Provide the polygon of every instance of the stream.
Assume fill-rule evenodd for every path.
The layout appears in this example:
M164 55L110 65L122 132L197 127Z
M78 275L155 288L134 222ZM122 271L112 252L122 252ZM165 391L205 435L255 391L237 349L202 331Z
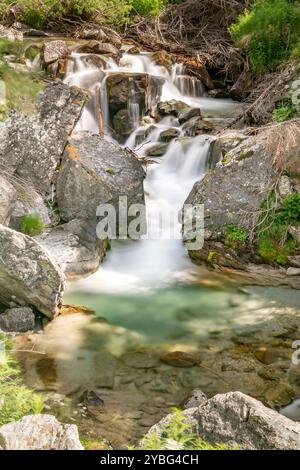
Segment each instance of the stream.
M210 136L185 137L177 119L168 117L157 123L141 144L136 145L136 138L153 124L149 122L140 127L139 112L134 102L129 102L130 118L135 124L135 129L124 145L134 150L137 146L139 155L146 156L147 150L158 143L161 132L171 128L178 129L179 137L170 143L165 155L147 167L145 186L148 232L140 241L113 241L112 246L99 270L89 277L68 286L64 301L68 305L83 305L95 311L96 315L89 314L80 309L59 317L48 325L43 333L30 338L36 351L40 351L45 355L28 354L22 361L26 383L37 389L51 394L51 410L60 396L68 397L69 405L55 407L60 418L76 422L83 433L93 432L106 438L115 446L122 447L136 441L158 420L181 402L192 389L201 388L210 395L244 386L250 393L252 385L245 384L239 374L223 379L211 369L220 361L213 356L228 348L228 337L220 337L220 332L233 330L243 325L261 325L274 313L274 309L286 307L297 310L297 298L288 289L251 287L246 289L203 267L197 267L190 261L181 239L181 226L173 215L178 213L196 181L200 180L209 168ZM175 63L171 72L155 64L148 53L132 55L125 50L118 66L114 59L103 57L103 67L95 65L86 54L72 53L65 82L85 88L95 96L97 86L101 85L101 100L106 138L112 141L106 92L106 80L109 75L117 73L144 73L164 79L161 101L179 100L195 108L199 107L204 118L213 121L235 115L239 106L231 101L208 98L200 81L185 76L183 67ZM180 351L207 362L202 367L180 367L175 363L161 362L160 358L173 351ZM85 109L77 128L99 133L93 97ZM96 390L104 403L104 408L88 410L80 401L85 390ZM161 214L170 218L170 224L161 224Z

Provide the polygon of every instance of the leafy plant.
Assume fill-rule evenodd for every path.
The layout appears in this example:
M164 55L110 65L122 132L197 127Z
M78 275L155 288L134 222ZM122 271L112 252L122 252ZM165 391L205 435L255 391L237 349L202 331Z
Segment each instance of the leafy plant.
M42 412L44 405L43 397L21 383L21 375L19 366L17 362L13 357L10 351L11 347L7 339L1 336L0 341L6 345L6 352L1 355L0 368L0 426L20 419L26 415L33 414L38 414Z
M300 225L300 194L294 193L284 198L280 207L276 208L275 193L272 192L263 206L263 214L258 226L257 234L258 242L258 251L262 259L270 263L276 263L285 266L288 262L288 256L295 254L298 250L295 242L290 236L288 232L289 226Z
M274 120L278 122L283 122L296 116L297 113L293 106L292 101L288 100L278 105L280 106L277 106L272 115Z
M151 14L151 15L155 16L159 14L165 4L165 0L132 0L132 4L133 8L138 14L143 15Z
M257 0L251 9L247 9L239 16L237 20L229 29L231 35L237 46L242 46L247 48L252 67L254 72L260 73L271 69L280 62L288 59L291 55L299 42L300 14L300 7L299 0L292 1L286 0Z
M242 248L246 241L248 236L246 231L239 227L235 225L231 224L232 225L228 225L225 233L224 240L225 245L229 247L234 249L238 249Z
M162 427L161 432L154 432L144 437L141 443L141 449L144 450L237 450L237 448L230 448L224 444L220 444L212 445L206 442L193 432L192 426L187 421L185 417L181 411L175 409L169 422L168 422Z
M31 236L35 236L40 234L44 231L46 227L41 220L39 214L28 214L21 218L19 226L20 231L25 234Z

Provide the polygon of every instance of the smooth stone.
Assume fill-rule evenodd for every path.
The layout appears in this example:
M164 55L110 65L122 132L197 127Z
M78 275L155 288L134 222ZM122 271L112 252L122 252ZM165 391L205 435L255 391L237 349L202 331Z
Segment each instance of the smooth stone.
M170 128L160 133L159 139L160 141L168 143L180 136L180 132L178 129L174 128Z
M13 308L5 311L4 313L0 314L0 329L6 332L24 333L35 329L35 316L32 309L27 307L20 307L18 308Z
M200 363L200 358L192 354L179 351L175 351L177 352L172 352L167 354L163 356L161 356L160 360L164 363L174 367L192 367Z
M161 157L165 154L168 149L169 145L169 143L163 143L161 144L157 144L151 147L146 151L146 155L150 157Z
M299 276L300 274L300 268L295 268L291 267L287 269L287 276Z

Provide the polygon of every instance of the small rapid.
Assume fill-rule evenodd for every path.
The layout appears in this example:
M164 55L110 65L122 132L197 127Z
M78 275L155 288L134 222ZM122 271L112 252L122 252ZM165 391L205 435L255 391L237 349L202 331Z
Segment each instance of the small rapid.
M128 111L134 130L127 140L125 146L137 152L142 157L146 157L148 148L158 143L161 132L173 128L178 130L178 138L171 142L164 156L147 166L145 187L148 232L140 241L113 241L113 248L97 273L77 283L76 288L84 291L101 292L130 292L165 286L172 282L184 279L187 273L195 269L187 256L181 240L181 226L178 220L178 214L194 184L204 176L206 169L211 137L203 135L192 138L184 137L182 127L175 117L165 117L153 126L153 122L141 125L139 118L140 114L139 105L134 100L134 96L129 91ZM144 74L163 81L160 101L177 100L213 115L216 109L227 109L234 106L232 102L206 98L204 87L200 80L186 75L183 64L174 64L170 72L163 66L156 65L149 53L133 55L125 51L118 64L112 59L101 55L96 62L93 55L73 53L69 62L66 83L87 89L92 95L77 126L77 130L87 130L99 133L96 108L97 93L99 92L104 125L105 139L114 140L110 127L109 109L106 86L108 77L117 73ZM137 137L143 133L146 136L138 141Z

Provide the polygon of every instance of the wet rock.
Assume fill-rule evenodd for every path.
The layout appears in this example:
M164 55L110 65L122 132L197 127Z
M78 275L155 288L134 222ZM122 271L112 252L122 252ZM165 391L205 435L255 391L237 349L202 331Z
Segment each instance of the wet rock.
M259 360L261 363L269 365L277 361L282 358L283 359L287 359L289 355L289 351L287 354L285 350L281 350L278 348L265 347L261 347L256 350L255 350L254 354L257 360Z
M214 131L214 127L212 123L203 119L198 117L194 117L185 123L182 129L185 133L186 136L193 137L203 134L208 134Z
M118 56L119 52L119 49L112 44L107 42L102 42L95 40L91 40L90 42L79 47L78 50L79 53L84 53L101 54L105 55Z
M180 132L178 129L174 128L170 128L162 132L161 133L159 137L160 141L168 143L180 136Z
M0 144L0 166L28 183L38 192L42 195L50 193L55 174L68 138L81 115L87 96L83 91L75 87L69 87L62 83L57 83L46 88L40 97L36 114L26 117L15 115L9 120L5 122L3 139Z
M150 135L156 128L156 126L152 125L151 125L146 128L146 127L138 132L135 137L135 147L137 147L141 145Z
M97 220L96 213L99 205L109 203L118 209L119 200L120 196L127 196L128 208L132 204L144 204L144 195L143 182L145 174L141 164L131 152L96 135L88 132L77 132L72 136L65 150L57 182L57 200L62 220L68 222L75 218Z
M165 154L168 149L169 145L169 143L163 143L161 144L157 144L153 146L151 146L148 150L147 148L146 155L149 157L161 157Z
M195 355L192 354L179 351L169 353L161 357L160 360L164 363L174 367L192 367L200 363L201 362L199 357Z
M135 128L139 123L134 121L131 116L129 110L125 108L120 110L114 115L112 122L113 126L113 130L115 131L118 141L123 142L125 141L134 130Z
M200 389L196 389L191 392L191 394L180 404L181 408L186 409L194 408L199 406L206 402L208 398Z
M160 98L162 90L163 80L160 78L150 77L146 74L126 73L118 73L107 78L107 92L110 115L114 126L116 126L115 131L120 130L120 126L117 126L121 118L122 123L123 137L127 137L138 125L145 113L151 109ZM121 114L115 115L122 110Z
M172 55L171 55L165 51L162 50L162 51L155 52L152 57L153 61L158 65L164 67L168 70L171 71L173 64L174 61L173 60Z
M100 397L98 393L94 391L86 391L84 394L84 402L87 407L103 407L105 403L104 404L104 400Z
M43 64L47 66L61 59L64 59L70 56L71 52L65 41L59 40L55 40L57 41L49 41L44 43L42 51L42 56L41 56Z
M162 118L166 116L171 116L178 117L180 113L188 112L191 108L185 103L180 101L174 100L169 100L171 101L162 102L158 103L157 108L157 112L159 117Z
M68 223L59 226L51 230L44 232L42 235L35 237L35 240L41 244L52 256L65 274L67 280L74 280L81 277L84 277L97 271L105 255L105 243L97 237L96 229L96 225L89 221L79 220L75 219Z
M280 412L283 416L285 416L290 419L294 421L300 421L300 399L297 399L291 404L281 409Z
M295 450L300 448L300 425L281 415L275 411L266 407L260 402L240 392L230 392L225 394L215 396L196 408L189 409L183 412L187 423L190 424L194 432L198 434L200 438L212 444L223 443L229 446L238 446L243 450ZM172 419L172 415L169 415L158 424L151 428L148 435L154 432L161 434L164 426Z
M51 318L57 313L61 303L62 294L64 287L64 275L58 266L45 249L40 246L36 241L24 235L0 225L0 303L10 306L12 301L17 305L26 305L35 307L38 311Z
M198 79L209 89L213 88L213 84L207 69L199 57L195 55L191 56L184 56L178 55L173 57L175 61L184 65L186 74L194 76Z
M0 224L5 225L9 225L10 218L17 200L17 195L16 191L14 187L7 179L0 175Z
M228 91L227 91L223 89L213 89L208 92L208 94L211 98L218 99L228 99L230 95L229 95Z
M79 437L77 426L73 425L60 423L54 416L46 415L33 415L25 417L19 421L0 427L0 449L5 450L31 450L35 451L54 450L83 450Z
M0 329L5 332L24 333L35 329L35 316L31 308L23 307L19 308L15 308L7 310L4 313L0 314Z
M49 37L49 34L42 30L29 28L24 31L24 37L34 37L38 38L45 37Z
M193 108L185 112L183 112L179 114L178 118L179 122L181 125L185 123L191 119L196 117L200 118L202 117L200 108Z
M136 351L138 352L131 352L126 354L122 356L122 360L126 365L135 369L151 369L156 367L160 364L156 356L150 351L149 352L145 351L146 352L140 351L142 352Z
M266 391L264 395L265 400L268 405L272 407L277 408L285 406L291 403L295 396L293 388L288 384L283 382L279 383L273 383Z
M140 51L138 47L134 46L130 47L127 51L128 55L129 54L135 55L140 54Z

